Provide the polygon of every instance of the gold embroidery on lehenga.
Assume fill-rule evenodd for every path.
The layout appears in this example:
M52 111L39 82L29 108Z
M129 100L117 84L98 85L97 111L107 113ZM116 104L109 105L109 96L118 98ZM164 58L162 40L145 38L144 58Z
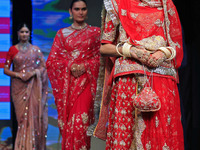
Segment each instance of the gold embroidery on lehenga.
M165 143L162 149L163 150L170 150L169 145L168 147L166 143Z
M83 113L82 115L81 113L82 121L85 125L88 121L88 117L89 118L87 114L85 113Z
M123 16L127 16L127 10L121 9L121 15Z
M148 5L142 2L137 5L140 6L144 7L148 6Z
M154 24L155 24L159 27L163 26L163 22L159 19L157 19Z
M168 12L172 17L175 13L175 12L171 7L168 11Z
M139 14L135 13L130 13L131 17L134 19L136 19Z
M180 44L178 42L176 43L173 42L170 35L170 23L168 15L167 4L166 5L167 1L165 0L163 0L163 5L165 18L166 28L166 33L168 38L169 44L169 45L175 49L176 49L176 45L179 49L180 48Z
M149 150L151 149L151 141L149 141L146 145L146 149Z
M86 146L82 146L80 150L87 150Z
M143 39L139 41L135 40L136 43L143 46L148 50L156 50L160 47L164 47L168 44L167 43L163 37L161 36L157 36L153 35L153 36L146 38Z
M155 118L155 122L157 128L159 125L159 121L157 116Z
M123 146L127 145L126 144L122 139L122 142L121 140L119 144Z
M167 120L169 126L171 122L171 116L170 118L169 114Z
M142 142L142 134L146 127L145 123L141 115L139 117L138 115L138 120L136 126L137 126L137 130L135 131L136 145L136 149L139 150L144 150L144 148Z

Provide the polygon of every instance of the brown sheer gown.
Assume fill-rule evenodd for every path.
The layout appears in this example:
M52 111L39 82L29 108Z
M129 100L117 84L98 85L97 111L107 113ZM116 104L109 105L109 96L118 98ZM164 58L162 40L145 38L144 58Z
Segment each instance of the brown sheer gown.
M20 72L26 74L27 72L31 72L38 68L37 74L26 81L24 81L19 78L12 78L11 85L11 91L12 99L14 104L18 125L18 129L15 144L15 150L44 150L46 143L46 136L48 121L48 117L47 113L48 109L47 104L47 96L48 92L47 91L48 85L47 74L45 65L45 61L43 55L38 47L31 45L26 51L22 51L18 50L14 45L9 50L6 61L5 65L10 66L12 62L14 66L13 69L14 72Z

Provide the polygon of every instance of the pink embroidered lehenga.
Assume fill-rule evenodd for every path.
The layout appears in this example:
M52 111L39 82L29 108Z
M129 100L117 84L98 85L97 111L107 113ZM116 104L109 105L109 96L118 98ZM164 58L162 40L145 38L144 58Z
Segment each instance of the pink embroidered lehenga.
M133 58L125 58L121 57L115 58L105 58L104 62L104 66L100 66L106 71L99 76L103 79L97 92L97 101L102 98L101 105L101 109L98 123L94 132L94 136L106 140L106 150L184 150L183 131L181 122L180 101L177 85L178 81L178 75L177 70L181 63L183 57L181 28L176 9L171 0L104 0L105 10L103 21L102 43L106 44L110 43L116 45L121 42L128 42L135 46L140 46L149 49L156 50L160 47L173 46L176 50L176 58L172 60L164 61L159 67L151 68L141 63ZM141 89L145 87L150 82L152 88L156 93L158 95L161 102L161 109L154 112L145 112L137 113L133 104L133 100ZM144 79L144 74L147 75L148 80ZM103 87L103 91L101 91L101 87Z
M48 86L47 73L45 65L45 61L42 54L41 50L37 47L30 44L29 48L25 51L17 50L16 46L12 46L9 50L6 61L5 65L9 66L13 63L14 72L24 73L25 76L27 72L31 72L37 69L37 75L33 76L29 80L25 81L19 78L12 78L11 87L11 91L12 99L14 104L18 125L18 129L14 149L17 150L46 150L46 137L48 122L48 117L47 96L48 92L47 90Z
M56 34L52 48L46 64L47 64L48 75L51 82L52 87L56 105L58 113L58 123L62 137L62 150L80 150L78 149L89 150L90 148L90 137L86 135L87 128L93 121L93 105L94 97L96 90L96 84L99 68L99 59L100 55L99 51L100 45L100 29L95 27L88 26L83 29L73 31L66 28L60 29ZM74 77L71 72L71 67L73 63L78 64L84 64L85 69L85 73L78 77Z

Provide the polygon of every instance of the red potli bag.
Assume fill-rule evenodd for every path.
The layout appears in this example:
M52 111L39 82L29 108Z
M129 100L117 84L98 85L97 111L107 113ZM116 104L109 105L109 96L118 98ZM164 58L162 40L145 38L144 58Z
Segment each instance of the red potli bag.
M155 91L151 88L154 86L150 85L148 78L147 80L147 77L145 73L144 77L145 77L147 82L141 91L140 90L139 94L137 89L137 94L135 98L133 100L133 106L139 110L139 111L144 112L151 112L158 111L161 107L161 103L159 98ZM151 75L150 80L152 80L152 85L153 83L153 75ZM137 84L137 88L138 90L138 86Z

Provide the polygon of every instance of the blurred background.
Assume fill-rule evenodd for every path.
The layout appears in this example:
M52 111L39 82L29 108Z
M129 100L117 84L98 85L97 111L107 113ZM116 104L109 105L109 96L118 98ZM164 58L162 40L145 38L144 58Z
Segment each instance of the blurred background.
M31 38L32 44L39 46L46 58L46 60L50 51L55 34L61 28L66 27L71 25L68 11L71 0L0 0L0 150L9 150L13 149L14 140L16 135L17 123L12 102L10 95L10 77L3 75L3 70L6 54L10 46L15 44L18 42L17 35L17 27L19 23L24 22L28 23L32 31ZM190 1L186 0L173 0L179 13L183 29L184 37L184 59L181 67L179 71L180 81L179 87L181 100L182 116L185 138L185 150L200 150L199 140L200 142L200 64L199 54L200 50L199 46L200 34L200 2L197 0ZM49 121L47 137L47 150L57 150L61 149L60 145L61 137L57 124L57 112L50 84L49 82L48 108L49 106ZM86 0L88 4L88 18L87 23L91 25L101 27L101 12L103 0ZM105 149L105 142L95 138L92 138L92 150L100 150Z

